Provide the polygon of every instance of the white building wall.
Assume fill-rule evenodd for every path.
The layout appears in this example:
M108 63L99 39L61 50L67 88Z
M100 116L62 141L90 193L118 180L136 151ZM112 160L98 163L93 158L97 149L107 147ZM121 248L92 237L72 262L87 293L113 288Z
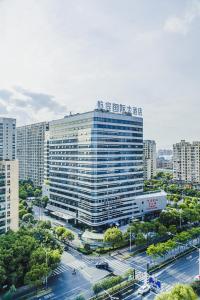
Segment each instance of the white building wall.
M6 232L10 229L15 231L18 229L19 223L19 193L18 178L19 180L18 173L18 162L19 161L16 160L12 161L0 161L0 180L1 184L0 191L0 215L5 217L3 219L1 216L0 227L0 233L2 233Z
M156 174L156 145L155 141L151 140L144 140L144 147L143 145L144 153L144 178L145 180L149 180L153 178Z
M197 141L192 143L187 142L183 140L179 143L177 143L173 145L173 176L174 180L186 182L190 182L199 183L200 181L200 142Z
M26 180L30 179L34 184L36 186L42 186L44 179L44 156L45 136L45 132L48 131L49 125L48 121L24 126L17 128L17 157L19 161L19 176L20 180Z

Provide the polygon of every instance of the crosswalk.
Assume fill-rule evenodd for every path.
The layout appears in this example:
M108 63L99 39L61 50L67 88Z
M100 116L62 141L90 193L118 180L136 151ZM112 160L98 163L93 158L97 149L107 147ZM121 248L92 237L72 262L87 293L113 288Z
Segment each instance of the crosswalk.
M67 264L62 263L54 270L51 276L54 276L63 273L67 272L71 271L70 272L74 269L78 271L79 269L80 271L83 270L86 266L89 267L95 267L96 263L99 259L96 260L92 258L85 256L84 256L77 251L76 254L76 256L80 259L73 259L73 258L66 263ZM73 253L73 257L74 255L76 253Z
M117 275L121 275L129 270L130 270L131 266L128 264L119 260L118 259L113 257L108 257L110 258L106 258L105 261L108 262L108 263L110 267L114 272Z
M135 266L128 261L123 261L121 260L117 257L108 257L104 258L100 257L92 258L81 254L77 251L73 249L72 250L70 249L69 253L76 257L75 260L72 256L71 259L67 259L66 263L61 263L53 272L51 276L55 276L66 272L70 272L74 269L77 271L81 271L83 272L86 267L92 269L94 269L97 262L104 261L108 262L109 266L109 267L114 274L118 275L122 275L129 270L133 268ZM141 281L145 281L146 272L145 272L141 269L135 267L136 271L136 278Z
M62 264L60 264L53 272L51 275L51 276L55 276L65 272L67 271L71 271L72 270L69 266Z

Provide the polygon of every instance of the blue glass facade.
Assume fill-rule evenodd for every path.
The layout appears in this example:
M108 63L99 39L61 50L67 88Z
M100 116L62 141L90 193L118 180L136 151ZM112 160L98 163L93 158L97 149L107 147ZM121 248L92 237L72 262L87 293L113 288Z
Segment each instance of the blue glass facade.
M49 140L49 171L50 193L50 205L74 215L76 220L93 227L108 225L115 222L123 224L129 220L137 209L134 202L134 197L141 194L143 190L143 118L125 114L118 114L95 110L97 111L74 115L50 123Z

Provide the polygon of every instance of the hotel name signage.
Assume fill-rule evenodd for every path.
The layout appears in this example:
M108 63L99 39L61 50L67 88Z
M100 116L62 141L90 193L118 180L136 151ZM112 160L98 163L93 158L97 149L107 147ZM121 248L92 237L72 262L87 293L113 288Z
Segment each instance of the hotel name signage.
M97 101L97 109L100 110L105 110L114 113L130 113L135 116L142 116L142 108L140 108L129 106L123 104L111 103L112 102Z

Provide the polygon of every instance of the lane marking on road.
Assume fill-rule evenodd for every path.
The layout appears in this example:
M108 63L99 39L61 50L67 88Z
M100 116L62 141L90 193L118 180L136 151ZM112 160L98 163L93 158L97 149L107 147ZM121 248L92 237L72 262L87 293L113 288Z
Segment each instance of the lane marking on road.
M86 286L90 286L90 284L86 283L70 290L59 295L54 297L53 299L52 297L52 300L56 299L60 299L59 298L68 294L77 290L81 288L81 289Z
M86 274L86 276L90 278L90 279L94 277L90 275L86 270L82 269L81 270L80 272L82 272Z

